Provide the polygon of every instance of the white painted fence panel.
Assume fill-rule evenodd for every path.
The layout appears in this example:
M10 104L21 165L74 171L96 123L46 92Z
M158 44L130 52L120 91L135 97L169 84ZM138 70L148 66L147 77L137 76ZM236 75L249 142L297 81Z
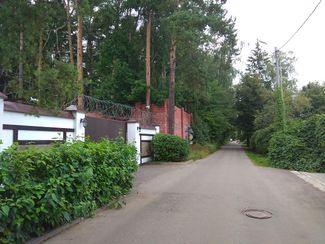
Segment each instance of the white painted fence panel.
M56 114L52 114L46 111L28 105L4 101L4 96L0 97L0 139L2 143L0 145L0 151L4 150L16 142L21 145L32 144L38 145L43 144L48 144L57 141L70 141L74 139L84 140L85 132L82 121L85 117L85 113L72 110L69 112L63 112ZM38 114L37 111L41 111Z
M63 140L63 132L42 131L35 131L19 130L18 135L18 140L58 140Z
M13 112L4 111L3 125L4 124L19 125L32 126L49 127L70 128L74 129L74 119L64 118L54 116L32 115L27 114L23 113Z

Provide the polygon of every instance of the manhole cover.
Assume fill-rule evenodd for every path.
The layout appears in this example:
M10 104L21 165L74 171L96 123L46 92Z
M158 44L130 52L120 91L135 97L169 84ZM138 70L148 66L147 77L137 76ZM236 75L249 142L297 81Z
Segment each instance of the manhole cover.
M242 213L248 217L258 219L267 219L272 217L272 213L265 210L255 209L245 209L247 210L243 210Z

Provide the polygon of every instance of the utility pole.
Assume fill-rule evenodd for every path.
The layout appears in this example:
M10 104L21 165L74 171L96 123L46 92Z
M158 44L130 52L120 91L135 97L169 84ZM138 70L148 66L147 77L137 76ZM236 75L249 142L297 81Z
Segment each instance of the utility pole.
M279 95L280 100L278 104L277 102L279 117L281 124L283 130L285 130L286 121L285 116L286 118L286 113L284 97L283 86L281 74L281 70L279 58L279 51L276 47L275 50L276 68L276 76L278 92L280 93Z

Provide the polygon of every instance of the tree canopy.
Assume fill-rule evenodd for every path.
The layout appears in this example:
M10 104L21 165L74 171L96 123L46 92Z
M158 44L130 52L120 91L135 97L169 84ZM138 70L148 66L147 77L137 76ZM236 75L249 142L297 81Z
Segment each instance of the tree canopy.
M170 51L172 38L176 39L175 104L184 107L195 115L194 127L197 132L197 141L221 141L227 139L233 128L234 114L229 114L233 109L233 97L232 82L235 73L233 62L238 53L236 32L234 20L226 15L224 1L178 0L68 0L19 0L15 1L4 1L0 7L0 90L9 95L9 99L29 101L30 97L37 98L42 106L59 107L81 93L98 98L131 105L136 102L144 102L146 98L146 68L145 64L146 26L149 14L151 14L151 58L150 62L151 80L151 102L161 104L169 97L168 90L170 71ZM82 54L82 67L76 66L78 58ZM77 43L83 44L81 53ZM78 81L83 76L82 82Z

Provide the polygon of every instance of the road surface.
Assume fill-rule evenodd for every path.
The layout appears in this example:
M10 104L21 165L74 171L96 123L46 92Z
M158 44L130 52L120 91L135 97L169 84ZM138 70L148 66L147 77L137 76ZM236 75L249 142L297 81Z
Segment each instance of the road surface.
M152 165L141 166L137 174L134 190L126 197L126 206L118 210L101 210L94 218L88 219L68 230L47 241L47 243L80 243L139 244L262 244L266 243L275 244L325 244L325 193L315 188L288 171L254 166L247 157L239 145L229 144L207 158L190 164ZM259 219L249 218L241 213L246 209L261 209L269 211L274 215L269 219Z

